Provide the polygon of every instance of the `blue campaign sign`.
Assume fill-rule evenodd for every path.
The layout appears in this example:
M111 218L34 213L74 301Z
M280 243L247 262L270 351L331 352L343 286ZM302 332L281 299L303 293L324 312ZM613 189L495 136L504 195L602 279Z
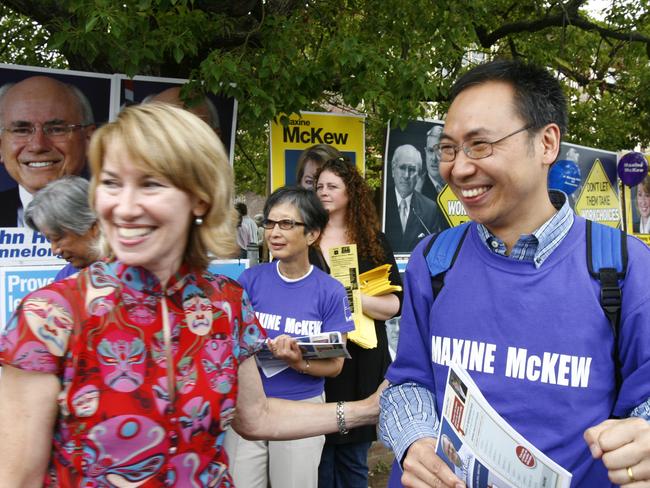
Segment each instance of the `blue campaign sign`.
M211 262L208 268L210 272L227 276L233 279L237 280L242 272L249 267L249 259L230 259L228 260L215 260Z
M580 169L577 163L571 160L563 159L554 163L549 172L548 179L548 188L560 190L569 195L574 193L582 183Z
M62 267L62 265L35 265L32 266L0 267L0 296L2 299L0 302L0 331L4 328L10 317L24 296L33 291L49 284L54 281L54 277Z
M60 267L66 263L63 260L53 255L51 247L45 236L40 233L24 227L20 228L9 228L5 227L0 229L0 266L24 266L39 265L43 264L48 265L56 265Z

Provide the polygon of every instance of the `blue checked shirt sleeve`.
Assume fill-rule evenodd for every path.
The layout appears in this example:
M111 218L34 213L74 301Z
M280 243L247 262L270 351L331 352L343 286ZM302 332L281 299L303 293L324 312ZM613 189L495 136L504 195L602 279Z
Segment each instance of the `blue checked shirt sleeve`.
M379 435L381 441L394 452L396 458L401 463L407 450L414 441L426 437L437 438L439 427L439 419L437 414L434 394L426 388L414 382L409 382L398 385L391 385L382 392L380 399Z
M638 406L630 413L630 417L637 417L645 419L646 421L650 422L650 397L645 402Z

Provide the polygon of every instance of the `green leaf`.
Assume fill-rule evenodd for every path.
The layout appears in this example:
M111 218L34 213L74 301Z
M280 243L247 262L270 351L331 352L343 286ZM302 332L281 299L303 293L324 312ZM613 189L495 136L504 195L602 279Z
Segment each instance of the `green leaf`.
M85 32L89 32L92 31L100 17L96 16L92 16L87 22L85 26Z

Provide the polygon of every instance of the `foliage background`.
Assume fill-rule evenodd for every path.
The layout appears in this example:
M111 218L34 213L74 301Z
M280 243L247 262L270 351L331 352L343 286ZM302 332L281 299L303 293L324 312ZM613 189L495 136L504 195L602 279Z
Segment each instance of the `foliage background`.
M190 78L207 90L237 97L239 103L238 128L235 166L238 191L265 192L268 156L267 121L298 110L342 110L367 114L367 179L375 188L381 184L381 170L386 124L401 125L417 116L438 117L445 112L449 85L469 64L493 57L519 57L549 66L565 84L573 106L566 141L611 150L650 145L650 19L647 0L611 0L599 13L589 9L586 0L543 1L523 0L135 0L0 0L2 48L0 62L104 72Z

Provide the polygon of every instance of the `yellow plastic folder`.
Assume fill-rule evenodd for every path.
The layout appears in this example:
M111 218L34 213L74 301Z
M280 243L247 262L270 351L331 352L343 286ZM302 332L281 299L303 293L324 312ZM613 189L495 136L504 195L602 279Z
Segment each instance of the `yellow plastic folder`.
M392 285L389 280L389 276L391 265L385 264L359 275L360 288L361 292L371 296L380 296L402 290L400 285ZM348 338L363 348L370 349L377 347L377 338L374 324L374 320L363 313L354 315L355 326L355 330L348 334Z

